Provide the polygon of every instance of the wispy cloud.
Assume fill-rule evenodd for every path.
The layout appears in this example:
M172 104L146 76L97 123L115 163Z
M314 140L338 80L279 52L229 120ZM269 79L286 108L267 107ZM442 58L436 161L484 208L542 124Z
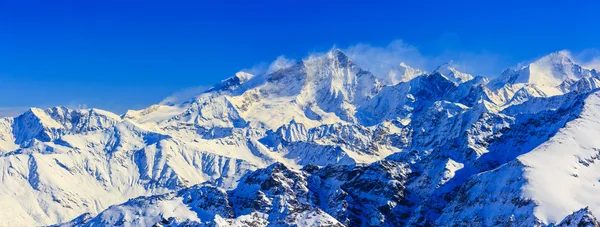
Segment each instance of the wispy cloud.
M266 74L274 72L280 69L290 67L297 62L293 59L289 59L282 55L278 57L273 61L269 63L264 62L256 65L250 68L239 70L255 75ZM190 100L200 95L213 86L211 85L203 85L199 86L187 88L177 91L161 101L160 104L173 104L182 103Z
M87 104L79 102L75 100L73 100L71 101L65 105L64 106L70 109L77 110L83 109L87 109L89 108ZM56 106L54 105L49 105L52 106Z
M590 61L585 64L584 66L588 68L597 69L595 70L600 71L600 56L598 57L596 57Z
M192 87L183 89L176 92L167 97L160 102L160 104L165 104L163 105L182 103L190 100L200 95L204 92L210 88L210 86L195 86L197 87Z
M577 52L569 51L565 51L570 57L572 59L577 63L587 68L599 70L600 72L600 50L598 49L587 49Z
M394 40L386 46L374 46L370 44L361 43L342 49L350 58L363 68L378 76L386 75L393 67L398 65L400 62L404 62L412 67L424 69L429 69L430 65L429 60L424 56L421 53L417 48L406 43L401 40Z
M427 71L431 71L441 64L449 62L455 67L462 71L476 75L492 77L501 73L503 69L511 65L504 64L503 56L493 53L484 51L474 52L446 50L436 55L424 55L418 48L407 43L401 40L395 40L384 46L375 46L370 44L360 43L344 49L348 56L364 68L379 76L385 75L393 67L403 62L412 67L418 68Z
M262 62L250 68L239 70L241 71L249 73L255 75L268 74L276 71L280 69L286 68L291 66L297 62L296 60L287 58L285 56L281 55L282 56L279 56L273 61L269 63L265 62Z
M290 67L296 63L296 60L292 59L289 59L282 55L282 56L277 57L277 59L270 64L266 72L267 73L271 73L281 69Z

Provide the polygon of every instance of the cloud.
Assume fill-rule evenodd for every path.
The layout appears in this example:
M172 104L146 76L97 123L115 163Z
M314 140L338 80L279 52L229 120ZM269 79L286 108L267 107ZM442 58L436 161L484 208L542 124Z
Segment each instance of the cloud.
M74 110L78 110L87 109L89 108L87 104L79 102L75 100L73 100L71 101L65 105L64 106L70 109ZM54 105L49 105L52 106L56 106Z
M378 76L384 76L395 66L403 62L412 67L427 71L431 71L441 64L449 62L455 67L463 72L490 77L500 74L510 64L504 64L504 58L500 55L484 51L474 52L447 50L442 51L438 54L434 55L428 55L424 54L416 47L406 43L401 40L395 40L384 46L378 46L362 43L356 44L342 50L360 66ZM452 43L459 43L457 40Z
M176 92L167 97L160 102L160 104L167 105L182 103L191 100L196 97L200 95L211 87L212 86L195 86L197 87L192 87L183 89Z
M582 66L586 68L595 69L600 71L600 50L598 49L584 49L584 50L577 52L569 51L565 51L565 52L573 61Z
M280 69L286 68L291 66L298 62L297 61L293 59L289 59L282 55L277 57L274 61L270 62L271 63L262 62L250 68L239 70L241 71L249 73L255 75L259 75L272 73Z
M386 46L374 46L370 44L361 43L342 49L350 58L360 66L378 76L386 75L393 67L398 65L401 61L412 67L423 69L427 69L431 66L428 65L428 59L415 47L407 44L401 40L394 40Z
M266 72L268 75L268 73L272 73L281 69L286 68L293 66L296 62L294 59L289 59L282 55L282 56L277 57L269 66Z
M269 63L262 62L250 68L240 70L240 71L256 75L266 74L274 72L280 69L289 67L296 63L296 61L292 59L289 59L282 55L283 56L278 56L275 60ZM199 86L187 88L178 91L170 95L161 101L160 104L169 105L181 103L192 100L193 98L197 97L213 86L211 85L202 85L204 86Z
M595 69L598 71L600 71L600 56L598 56L593 59L585 64L584 63L584 67L588 68Z
M269 67L269 64L265 62L262 62L258 64L253 66L250 68L245 68L241 70L240 71L248 73L255 75L259 75L267 71Z

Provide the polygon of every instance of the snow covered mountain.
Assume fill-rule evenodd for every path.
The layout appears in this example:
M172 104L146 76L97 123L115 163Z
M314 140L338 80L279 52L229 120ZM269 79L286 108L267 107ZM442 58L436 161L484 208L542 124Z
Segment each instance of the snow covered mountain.
M600 101L600 74L576 64L561 52L553 53L518 70L508 70L494 80L463 73L445 63L428 74L401 63L386 76L376 76L360 67L337 48L323 55L310 57L290 66L271 73L258 75L240 72L187 102L157 104L141 110L131 110L121 116L97 109L75 110L59 107L44 110L33 108L19 116L0 119L0 226L30 226L49 225L74 226L447 226L599 226L595 216L600 214L600 202L597 198L599 145L594 138L599 135Z
M571 60L563 50L558 52L555 52L543 57L538 60L523 67L518 70L508 70L504 72L504 75L497 83L503 83L517 84L522 83L535 84L541 86L557 86L566 81L576 81L580 79L598 75L594 70L587 69L578 65Z
M472 75L458 71L458 70L450 65L450 63L444 63L436 68L433 72L435 73L439 73L447 78L451 81L455 82L456 83L462 83L470 80L474 78Z
M575 86L586 86L582 84L595 82L594 78L600 77L600 73L593 69L588 69L576 64L570 59L565 51L557 51L541 58L536 61L524 66L517 70L509 69L505 70L500 77L490 83L490 87L494 89L519 90L533 96L550 96L559 95L573 91L578 89ZM574 86L572 84L581 84Z
M401 82L405 82L409 81L418 76L428 74L424 71L419 69L413 68L403 62L401 62L396 66L391 69L388 73L387 77L384 77L383 81L381 82L387 85L395 85Z

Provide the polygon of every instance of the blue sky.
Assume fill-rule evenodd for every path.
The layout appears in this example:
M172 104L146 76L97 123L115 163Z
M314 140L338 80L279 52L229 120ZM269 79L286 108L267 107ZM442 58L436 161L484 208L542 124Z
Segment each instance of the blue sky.
M600 30L598 13L600 1L465 1L229 1L68 1L0 0L0 112L31 106L47 107L57 105L97 107L121 113L128 109L138 109L160 101L174 93L216 83L240 70L268 64L282 54L289 59L300 59L312 53L325 51L334 46L352 51L356 54L383 54L393 60L402 60L428 70L436 64L452 60L461 70L476 74L493 76L504 68L528 61L557 50L567 49L588 60L598 56Z

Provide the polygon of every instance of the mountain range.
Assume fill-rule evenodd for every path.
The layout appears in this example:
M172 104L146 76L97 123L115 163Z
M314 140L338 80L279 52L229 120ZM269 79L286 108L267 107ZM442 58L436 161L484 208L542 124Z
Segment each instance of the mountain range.
M561 51L550 54L522 67L507 70L493 79L461 72L450 64L444 64L429 72L400 63L385 75L374 75L360 66L337 48L322 55L313 56L271 73L255 75L241 71L185 103L156 104L141 110L131 110L121 115L98 109L32 108L18 117L0 118L0 226L376 226L600 226L594 215L600 214L600 144L600 72L577 64Z

